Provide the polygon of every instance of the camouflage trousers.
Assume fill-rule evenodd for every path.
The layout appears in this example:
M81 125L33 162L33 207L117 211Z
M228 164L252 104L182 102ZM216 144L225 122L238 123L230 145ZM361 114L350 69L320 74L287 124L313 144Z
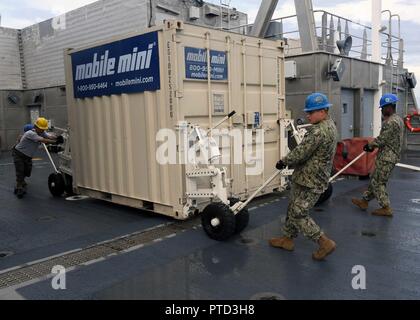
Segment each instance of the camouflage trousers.
M309 211L315 206L321 195L306 187L296 184L292 184L292 187L286 222L284 228L283 227L284 236L293 239L298 237L299 233L301 233L306 237L316 242L318 242L323 233L321 229L309 215Z
M364 195L363 200L370 201L376 198L382 208L390 207L390 202L387 190L387 184L389 180L393 170L395 168L395 164L391 162L383 161L380 160L376 162L376 168L372 176L368 190Z

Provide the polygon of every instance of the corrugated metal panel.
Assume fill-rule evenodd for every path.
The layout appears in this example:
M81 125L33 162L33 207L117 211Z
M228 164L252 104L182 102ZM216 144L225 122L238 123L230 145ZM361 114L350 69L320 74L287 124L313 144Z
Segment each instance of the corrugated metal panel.
M66 59L67 95L71 134L74 181L80 192L91 196L140 208L143 200L157 204L162 208L154 207L155 211L175 217L181 218L177 213L182 212L186 190L185 166L180 164L174 165L159 165L156 159L157 142L156 137L159 130L165 128L174 130L179 121L187 121L193 124L201 125L203 129L209 129L232 110L245 120L226 123L221 127L242 130L250 128L247 118L248 112L261 112L262 127L265 131L265 152L261 160L263 164L263 173L255 176L246 175L246 164L228 165L228 176L234 179L230 192L235 195L245 197L255 190L274 172L276 163L284 154L287 141L285 133L281 133L277 121L285 115L284 52L277 42L248 37L189 25L176 29L169 22L167 28L159 29L159 46L161 90L146 93L116 95L82 99L74 99L70 54ZM228 52L228 81L185 80L185 47L204 48L208 46L213 50ZM214 93L224 97L224 111L214 112ZM264 192L269 193L281 185L279 178ZM124 37L115 37L111 42L120 40ZM231 155L235 149L231 144Z
M17 90L22 89L22 85L21 70L19 49L18 42L18 31L13 29L6 28L0 27L0 89L15 89Z
M22 128L23 124L27 123L28 119L28 112L27 108L23 107L23 93L20 91L0 91L0 149L5 150L9 150L15 145L18 135L22 133ZM14 99L17 103L8 100L9 95L15 97Z
M103 0L65 14L65 29L53 28L53 26L59 24L52 19L29 27L22 30L22 35L27 83L29 89L63 85L65 83L63 53L63 49L79 47L114 36L142 29L147 26L147 0Z

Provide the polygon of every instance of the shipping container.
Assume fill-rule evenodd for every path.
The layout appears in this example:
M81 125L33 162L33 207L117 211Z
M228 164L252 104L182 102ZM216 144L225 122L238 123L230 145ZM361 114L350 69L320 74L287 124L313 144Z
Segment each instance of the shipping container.
M199 125L203 130L208 130L234 110L237 114L219 127L230 131L215 133L213 137L219 142L221 149L228 148L229 161L217 167L226 167L228 195L243 199L247 197L275 172L275 163L288 152L286 130L282 119L286 119L283 41L266 40L218 30L185 24L179 21L166 21L163 25L140 32L117 37L79 49L70 49L65 52L67 96L71 147L73 183L79 194L120 204L149 210L178 219L187 219L192 212L185 209L189 184L186 175L189 167L179 161L175 164L160 164L156 159L163 142L156 138L162 129L173 130L178 133L182 124ZM244 138L238 150L233 142L232 130L244 134L245 130L252 136L252 142L247 144ZM262 195L284 187L284 178L278 178L263 191ZM177 157L185 151L182 141L177 140L172 147L178 152ZM236 159L245 157L252 149L254 161L247 164ZM260 153L256 147L261 131L264 139L264 147ZM197 203L197 211L211 199L205 197ZM227 147L218 140L222 135L229 140ZM263 169L258 172L258 161Z

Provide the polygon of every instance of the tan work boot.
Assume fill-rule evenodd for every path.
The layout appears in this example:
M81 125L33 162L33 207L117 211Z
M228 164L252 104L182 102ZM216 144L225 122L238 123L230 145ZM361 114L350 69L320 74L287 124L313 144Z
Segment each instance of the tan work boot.
M293 239L291 239L287 237L284 237L280 238L275 238L270 240L269 242L272 247L283 249L287 251L294 251L294 244Z
M393 212L391 208L389 207L385 207L380 209L379 209L372 212L372 215L386 217L393 217Z
M328 238L324 235L322 235L319 241L319 250L314 253L313 254L313 259L319 261L323 261L326 257L334 252L336 248L336 243Z
M369 202L363 199L358 199L354 198L353 200L352 198L352 203L357 206L362 210L367 210L369 206Z

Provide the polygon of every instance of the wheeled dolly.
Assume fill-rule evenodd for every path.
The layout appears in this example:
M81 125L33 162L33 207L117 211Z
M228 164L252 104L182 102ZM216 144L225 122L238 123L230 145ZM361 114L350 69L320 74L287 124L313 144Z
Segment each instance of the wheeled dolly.
M234 198L229 199L230 207L222 202L212 203L205 208L202 214L202 226L207 235L212 239L218 241L225 241L234 235L240 233L248 226L249 220L249 213L247 209L248 204L259 195L261 191L265 188L275 179L280 175L286 176L290 175L293 171L286 169L287 170L278 171L270 178L257 190L244 202Z
M53 167L55 172L51 174L48 178L48 186L51 194L55 197L61 197L65 193L72 195L72 177L63 173L59 172L56 166L46 145L43 143L44 148Z

